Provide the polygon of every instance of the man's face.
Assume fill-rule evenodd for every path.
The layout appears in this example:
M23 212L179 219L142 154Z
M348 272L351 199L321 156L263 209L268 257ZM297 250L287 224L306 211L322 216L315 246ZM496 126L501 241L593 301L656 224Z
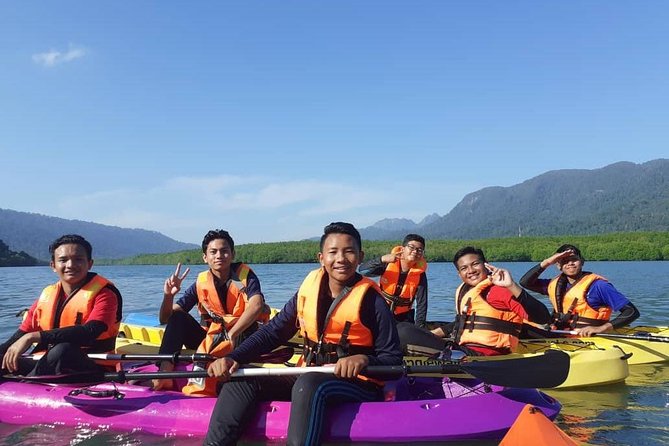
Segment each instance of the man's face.
M82 283L85 279L93 264L93 260L88 258L87 252L83 246L76 244L62 244L55 249L53 259L50 264L53 270L59 277L60 281L73 287Z
M570 277L576 276L581 273L583 267L584 261L580 257L576 255L572 255L558 260L557 265L559 270L566 275Z
M458 259L456 267L461 280L466 284L471 286L475 286L488 277L488 272L485 267L482 259L477 254L466 254Z
M212 271L220 273L228 273L230 266L234 259L234 253L225 239L215 239L208 243L207 248L202 257Z
M402 257L411 263L415 263L422 259L424 252L424 245L420 242L413 240L408 242L403 248Z
M324 241L322 250L318 255L319 261L331 279L344 284L356 273L357 268L363 257L363 253L359 248L354 238L347 234L332 233L328 235Z

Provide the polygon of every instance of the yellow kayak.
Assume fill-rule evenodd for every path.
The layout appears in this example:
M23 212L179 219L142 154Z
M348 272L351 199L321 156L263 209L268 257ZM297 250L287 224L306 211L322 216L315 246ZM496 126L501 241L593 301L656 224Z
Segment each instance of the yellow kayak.
M553 339L555 340L521 341L518 352L514 354L494 357L473 357L468 359L474 361L493 361L540 355L548 349L555 349L564 351L570 355L570 372L565 382L556 389L567 389L605 385L624 381L629 373L625 352L619 348L601 348L590 342L580 342L570 339ZM117 340L117 352L122 353L156 353L162 339L164 328L122 323L120 330L122 337ZM432 359L426 356L405 356L404 361L406 365L437 365L444 362L437 359ZM288 363L297 363L299 352ZM269 367L280 367L282 364L270 364Z

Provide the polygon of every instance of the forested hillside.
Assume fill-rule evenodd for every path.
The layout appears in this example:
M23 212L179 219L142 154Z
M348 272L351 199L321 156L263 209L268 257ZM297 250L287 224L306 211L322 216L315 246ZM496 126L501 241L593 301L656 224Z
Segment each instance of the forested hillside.
M641 164L622 162L592 170L559 170L551 171L510 187L490 187L468 194L447 214L427 224L419 224L410 229L432 239L462 239L523 236L556 235L581 235L636 231L669 231L669 159L659 159ZM374 231L376 225L362 229L368 239L399 239L408 231L407 224L403 222L404 227L390 231L386 225L382 230Z
M24 252L15 252L9 249L9 247L0 239L0 267L15 266L35 266L41 263L36 259Z

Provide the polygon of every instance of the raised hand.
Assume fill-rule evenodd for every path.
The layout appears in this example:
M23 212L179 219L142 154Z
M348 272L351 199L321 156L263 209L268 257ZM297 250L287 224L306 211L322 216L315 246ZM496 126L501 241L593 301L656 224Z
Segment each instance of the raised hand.
M164 284L164 295L174 296L180 291L182 282L186 277L190 271L189 266L181 276L181 263L179 262L176 267L175 272L167 278Z
M575 255L574 251L572 250L568 250L563 252L557 253L545 259L541 262L541 267L545 269L551 265L555 264L560 260L564 258L570 257Z
M499 268L492 265L488 263L483 264L490 272L489 278L494 285L501 286L507 288L511 287L515 283L509 271L503 268Z

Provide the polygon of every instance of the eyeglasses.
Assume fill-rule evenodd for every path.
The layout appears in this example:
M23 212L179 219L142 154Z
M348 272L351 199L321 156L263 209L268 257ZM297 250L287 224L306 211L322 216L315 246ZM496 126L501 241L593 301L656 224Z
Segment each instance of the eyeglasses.
M410 250L410 252L416 252L416 254L420 255L424 254L424 248L421 248L414 245L408 245L410 244L404 246Z

